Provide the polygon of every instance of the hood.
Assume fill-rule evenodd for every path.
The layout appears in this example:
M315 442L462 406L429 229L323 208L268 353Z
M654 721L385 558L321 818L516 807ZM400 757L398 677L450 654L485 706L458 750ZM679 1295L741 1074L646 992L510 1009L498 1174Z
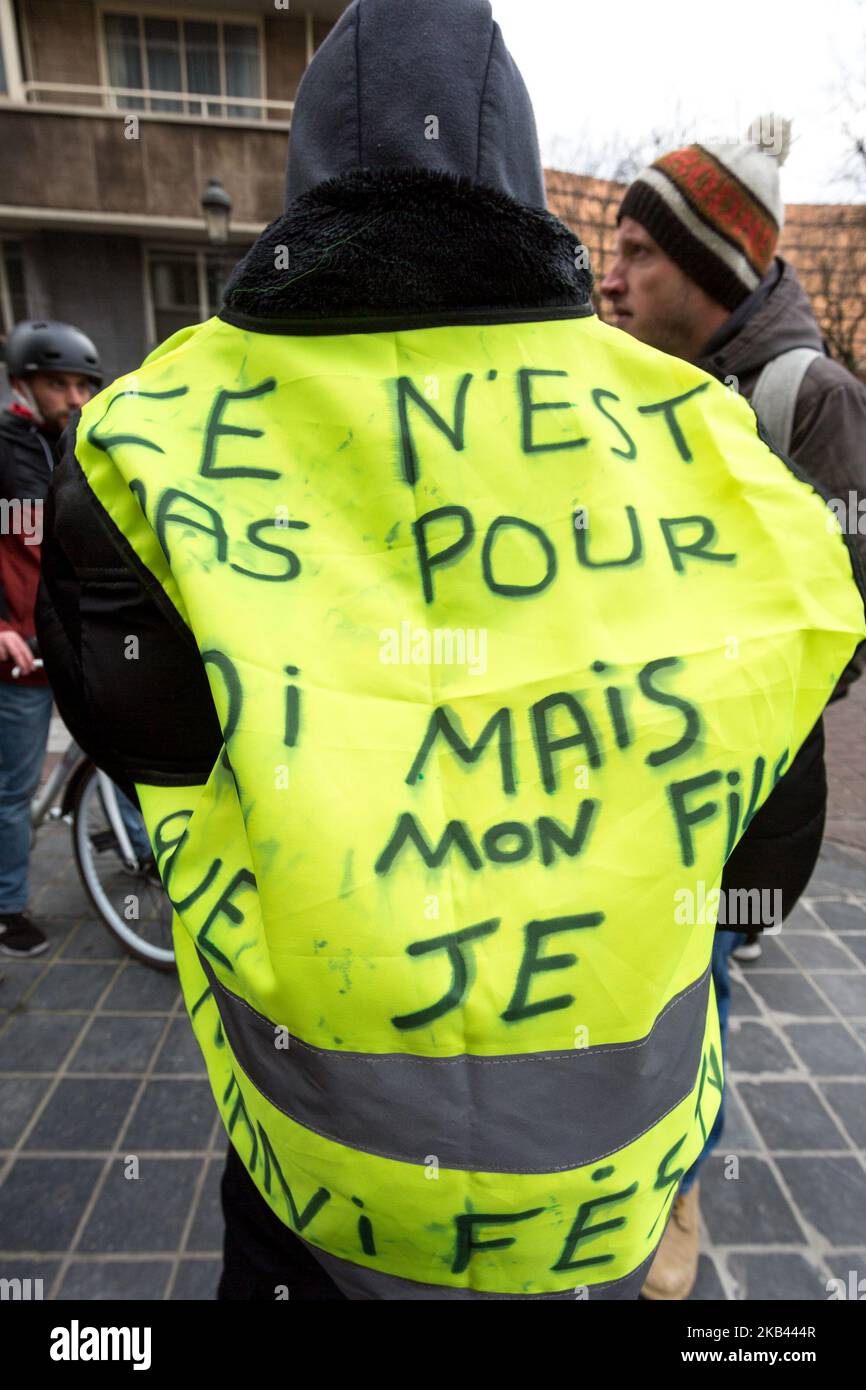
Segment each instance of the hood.
M710 341L696 364L714 375L729 374L743 377L760 370L769 361L794 347L811 347L823 352L823 339L808 298L791 264L777 258L781 271L777 282L769 293L763 293L760 285ZM756 301L757 307L750 312L750 300ZM736 329L731 336L729 328Z
M355 168L448 171L500 191L533 208L547 208L533 109L523 80L506 46L487 0L354 0L319 48L300 83L292 118L285 206L326 180Z

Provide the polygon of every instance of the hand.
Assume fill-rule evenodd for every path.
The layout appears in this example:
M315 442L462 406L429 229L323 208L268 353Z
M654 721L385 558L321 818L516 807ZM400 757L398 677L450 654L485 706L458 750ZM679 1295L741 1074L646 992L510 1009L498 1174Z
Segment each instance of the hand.
M0 660L7 660L11 661L20 668L23 675L29 675L34 669L34 657L24 639L17 633L11 630L0 632Z

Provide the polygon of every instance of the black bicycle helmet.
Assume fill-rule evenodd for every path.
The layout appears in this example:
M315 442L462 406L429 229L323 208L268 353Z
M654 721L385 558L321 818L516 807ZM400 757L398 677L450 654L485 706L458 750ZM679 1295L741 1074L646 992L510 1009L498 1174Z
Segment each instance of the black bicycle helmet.
M102 383L102 369L98 353L93 343L83 332L72 325L56 321L26 320L15 325L6 340L5 354L8 376L23 377L39 371L58 371L78 373L91 379L100 387Z

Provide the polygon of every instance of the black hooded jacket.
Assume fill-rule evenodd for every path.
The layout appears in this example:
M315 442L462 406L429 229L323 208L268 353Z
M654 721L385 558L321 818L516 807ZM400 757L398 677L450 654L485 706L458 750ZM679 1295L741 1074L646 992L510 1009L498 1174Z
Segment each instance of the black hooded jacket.
M858 528L850 538L866 567L866 525L860 517L859 504L866 502L866 388L841 364L829 356L810 303L793 266L777 256L765 279L708 341L696 365L725 381L735 377L740 391L750 399L765 365L781 354L797 347L811 347L821 354L809 367L798 391L789 452L793 459L816 483L827 499L838 499L848 509L852 493ZM857 650L837 683L837 698L866 670L866 641Z
M267 322L270 331L330 332L349 323L360 331L391 323L505 320L590 314L591 281L574 234L547 210L531 105L484 0L359 0L341 17L300 86L288 175L289 207L260 237L230 280L221 314L235 325ZM54 481L48 514L38 629L46 664L63 718L80 744L134 797L133 782L178 786L207 779L223 741L203 665L192 636L89 488L74 454L74 425ZM751 824L725 867L724 888L781 888L787 913L809 878L821 842L826 798L821 721ZM126 661L124 638L138 633L142 660ZM446 40L459 16L466 41L457 48ZM429 117L437 117L439 140L426 138ZM388 42L398 57L383 64Z

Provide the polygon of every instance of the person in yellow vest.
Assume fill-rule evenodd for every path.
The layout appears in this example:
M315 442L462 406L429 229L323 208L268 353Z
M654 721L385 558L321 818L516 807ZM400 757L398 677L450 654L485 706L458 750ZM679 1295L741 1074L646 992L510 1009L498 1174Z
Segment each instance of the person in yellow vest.
M824 500L763 440L749 406L699 369L629 339L594 316L585 247L547 210L531 102L485 0L355 0L314 57L295 105L285 213L265 231L234 274L219 315L175 335L81 411L54 485L39 635L57 697L72 732L140 802L168 896L183 994L230 1143L222 1190L227 1233L220 1299L636 1299L683 1175L700 1152L718 1111L724 1073L710 965L720 888L759 885L764 851L752 828L779 796L846 661L863 633L866 582ZM802 865L785 864L779 888L796 897Z

